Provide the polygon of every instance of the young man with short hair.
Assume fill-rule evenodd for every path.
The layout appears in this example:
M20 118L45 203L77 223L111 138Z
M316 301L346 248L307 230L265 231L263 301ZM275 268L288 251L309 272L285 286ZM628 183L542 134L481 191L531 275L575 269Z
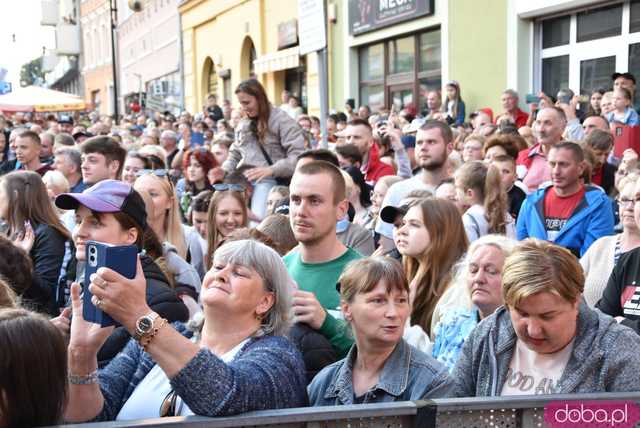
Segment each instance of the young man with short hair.
M394 175L395 172L392 166L385 163L380 160L380 152L375 140L371 126L366 120L358 118L349 122L343 133L347 144L352 144L356 146L362 157L362 162L361 170L367 183L373 186L382 177L388 175Z
M41 141L39 135L32 131L26 131L18 135L15 145L16 160L20 163L22 169L36 172L41 176L53 169L50 165L42 163L40 159L41 147Z
M614 219L610 200L600 188L590 185L584 186L580 180L585 170L584 153L578 143L564 142L551 147L548 153L548 159L552 184L529 195L521 207L517 223L517 239L521 240L531 237L551 241L572 251L577 257L581 257L596 239L613 233Z
M593 184L600 186L609 195L614 188L615 180L616 167L608 163L607 160L613 148L614 142L613 135L609 132L594 128L584 140L584 146L589 148L594 155L595 163L593 168L591 180Z
M346 333L344 323L338 320L340 300L336 284L345 266L351 261L362 257L359 253L343 245L336 236L336 223L344 217L348 208L344 178L338 168L324 161L314 161L298 168L292 178L290 189L290 222L295 237L299 245L283 258L291 276L298 284L299 290L294 293L293 307L294 321L304 323L317 330L327 338L341 358L347 353L353 341Z
M81 170L84 183L91 186L105 179L120 179L126 155L126 150L120 146L118 142L109 136L98 136L86 140L80 147L82 158Z

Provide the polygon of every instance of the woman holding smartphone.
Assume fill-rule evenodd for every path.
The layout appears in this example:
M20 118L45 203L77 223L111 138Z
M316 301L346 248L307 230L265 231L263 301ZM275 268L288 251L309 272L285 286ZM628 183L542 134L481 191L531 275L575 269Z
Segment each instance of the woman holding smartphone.
M39 311L55 315L59 315L59 306L56 300L58 284L65 253L65 244L71 237L59 218L51 203L44 183L38 173L27 171L15 171L0 178L0 218L4 219L8 226L7 235L16 245L26 251L31 257L34 267L34 278L32 286L26 290L23 299Z
M147 251L139 256L146 285L146 302L154 310L171 321L186 321L188 317L188 310L171 286L165 274L149 255L153 247L160 247L158 256L162 255L161 245L152 229L148 226L144 202L141 196L127 183L116 180L103 180L82 193L67 193L59 195L55 202L60 209L75 210L77 226L74 230L73 235L76 251L75 255L78 261L86 261L86 245L89 240L116 246L135 245L141 250ZM98 354L98 360L101 366L109 362L126 344L130 336L125 328L117 327L109 336ZM87 287L92 278L84 278L84 283ZM83 272L78 272L76 277L80 277Z

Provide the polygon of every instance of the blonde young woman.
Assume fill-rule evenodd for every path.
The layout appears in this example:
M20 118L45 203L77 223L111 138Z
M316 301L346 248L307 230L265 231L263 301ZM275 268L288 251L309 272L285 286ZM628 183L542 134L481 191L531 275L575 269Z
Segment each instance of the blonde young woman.
M499 171L495 166L489 165L481 161L472 161L464 164L455 172L455 185L459 203L465 210L462 219L469 242L473 242L480 237L490 233L502 234L512 238L516 238L515 224L508 212L507 195L501 184L501 176Z
M134 185L135 190L148 192L153 202L154 208L154 218L149 218L148 222L150 226L156 234L161 242L168 242L175 248L179 256L186 260L187 252L187 248L181 222L179 205L166 170L143 170L138 172L138 176Z
M246 201L244 195L244 189L242 186L233 184L218 184L214 186L214 193L211 199L207 216L208 220L207 237L207 253L205 259L206 268L210 269L214 254L216 250L234 230L244 227L248 227L248 211Z

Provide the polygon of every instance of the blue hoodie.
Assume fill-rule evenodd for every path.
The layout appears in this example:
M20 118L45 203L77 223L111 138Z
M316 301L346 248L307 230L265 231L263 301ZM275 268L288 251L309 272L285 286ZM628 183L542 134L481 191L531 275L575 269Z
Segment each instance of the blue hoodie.
M603 236L613 234L614 220L610 200L602 190L587 184L584 196L564 226L559 232L554 242L559 245L568 249L579 257L583 255L594 241ZM546 192L551 186L539 190L529 195L522 205L517 220L517 239L521 240L530 237L548 240L545 224L544 207L544 197Z

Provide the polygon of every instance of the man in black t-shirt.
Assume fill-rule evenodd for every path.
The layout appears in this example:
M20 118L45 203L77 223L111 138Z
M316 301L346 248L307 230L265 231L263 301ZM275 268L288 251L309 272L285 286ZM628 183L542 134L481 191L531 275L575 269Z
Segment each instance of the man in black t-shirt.
M224 118L223 111L217 103L217 98L215 94L209 94L207 98L207 104L205 110L206 114L214 121L216 122L219 120Z

